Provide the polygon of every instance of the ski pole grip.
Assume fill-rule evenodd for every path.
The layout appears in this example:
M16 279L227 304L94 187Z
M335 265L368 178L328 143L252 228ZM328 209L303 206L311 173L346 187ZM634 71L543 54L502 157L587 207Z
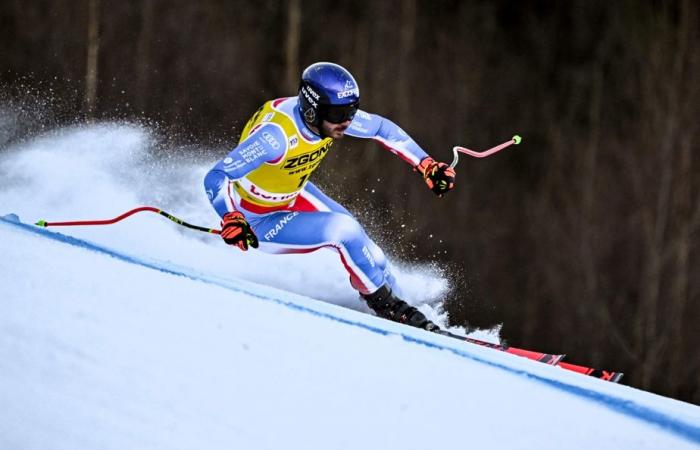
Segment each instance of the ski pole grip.
M453 161L450 163L450 167L454 169L459 161L458 148L458 146L455 146L454 148L453 146Z

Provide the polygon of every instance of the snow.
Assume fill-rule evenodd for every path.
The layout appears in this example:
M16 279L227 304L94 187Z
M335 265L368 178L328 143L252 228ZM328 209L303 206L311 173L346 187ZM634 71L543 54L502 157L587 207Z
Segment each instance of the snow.
M274 257L253 251L244 254L224 245L218 238L179 227L152 213L142 213L112 226L43 230L28 224L42 218L50 221L112 217L141 204L154 204L192 223L215 225L217 221L201 189L201 180L212 160L163 159L152 156L153 137L145 130L132 126L103 124L57 131L15 146L0 154L0 216L16 212L23 224L5 215L0 227L0 449L187 449L198 448L313 449L458 448L549 449L700 449L700 407L599 380L372 317L349 286L342 266L332 252ZM397 265L397 275L409 300L438 321L445 321L435 302L448 287L446 276L430 268Z

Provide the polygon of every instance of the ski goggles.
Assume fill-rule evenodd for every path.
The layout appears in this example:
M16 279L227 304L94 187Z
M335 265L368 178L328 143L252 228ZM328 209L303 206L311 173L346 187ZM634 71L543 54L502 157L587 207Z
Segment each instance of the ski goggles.
M324 107L323 119L334 124L339 124L349 120L352 121L359 108L359 102L347 105L328 105Z

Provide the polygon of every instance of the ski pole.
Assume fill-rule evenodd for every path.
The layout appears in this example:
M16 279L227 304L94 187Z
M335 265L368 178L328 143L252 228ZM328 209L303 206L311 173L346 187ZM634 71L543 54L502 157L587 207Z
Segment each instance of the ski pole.
M491 148L487 150L480 152L475 151L459 146L455 146L453 149L454 158L449 167L454 168L456 166L459 160L458 153L463 153L473 157L479 158L483 158L489 156L506 148L512 145L518 145L523 140L519 135L515 135L510 140L499 145Z
M192 229L213 234L221 234L220 230L190 224L160 209L150 206L142 206L126 212L121 215L111 219L99 220L74 221L60 222L48 222L42 219L34 224L41 227L64 226L80 226L103 225L109 225L120 221L136 213L144 211L153 212L165 217L179 225Z

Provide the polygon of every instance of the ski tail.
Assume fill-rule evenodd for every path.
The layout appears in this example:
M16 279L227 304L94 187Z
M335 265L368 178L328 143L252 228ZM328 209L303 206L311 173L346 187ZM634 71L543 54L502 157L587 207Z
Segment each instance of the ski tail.
M523 357L546 364L559 367L566 370L593 377L606 381L617 383L622 379L624 373L598 369L575 364L562 361L565 356L564 354L551 354L493 343L477 339L454 334L444 330L442 330L437 333L444 335L474 344L490 348Z
M505 351L512 354L520 356L550 365L558 365L565 356L564 354L551 354L528 350L512 347L508 347Z
M610 371L592 368L575 364L563 362L559 362L557 365L562 368L568 370L589 376L590 376L615 383L618 383L622 378L624 374L621 372Z

